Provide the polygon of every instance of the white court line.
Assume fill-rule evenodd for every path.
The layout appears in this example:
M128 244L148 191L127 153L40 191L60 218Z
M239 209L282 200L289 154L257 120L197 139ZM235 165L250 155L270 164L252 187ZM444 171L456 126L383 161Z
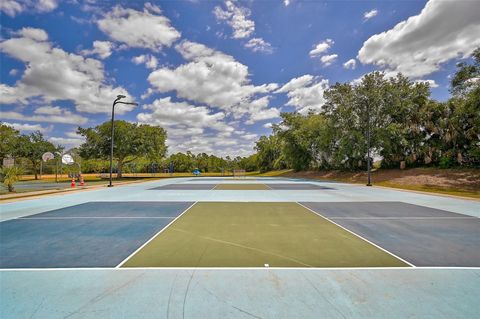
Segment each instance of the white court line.
M415 220L444 219L478 219L478 217L470 216L466 216L464 217L329 217L332 219L337 220Z
M160 216L152 217L140 216L136 217L132 216L120 216L116 217L108 216L103 217L101 216L74 216L70 217L20 217L15 219L30 220L55 220L82 219L172 219L176 217L170 217Z
M480 270L480 267L454 267L448 266L444 267L432 266L406 267L273 267L271 266L267 268L264 266L262 267L129 267L121 268L103 267L81 268L10 268L12 269L4 268L0 268L0 272L9 272L48 271L87 271L91 270L120 271L149 270L163 270L167 271L176 270L194 270L198 271L205 270L228 271L260 270L268 271L271 270L289 270L296 271L300 270L317 271L327 271L331 270L335 271L364 270L398 270L403 271L438 270Z
M262 184L264 185L270 189L271 190L275 190L267 184L265 183L266 184Z
M220 185L219 184L215 184L215 186L209 190L215 190L216 187Z
M337 223L328 218L313 210L305 206L298 202L295 202L299 205L330 222L343 229L361 239L378 248L383 251L400 260L404 262L412 267L416 267L416 266L402 258L385 249L365 238L348 229Z
M184 211L158 232L146 242L126 258L119 264L114 268L119 268L125 263L132 257L149 243L163 232L179 218L187 212L191 208L196 204L199 202L197 201L191 205Z

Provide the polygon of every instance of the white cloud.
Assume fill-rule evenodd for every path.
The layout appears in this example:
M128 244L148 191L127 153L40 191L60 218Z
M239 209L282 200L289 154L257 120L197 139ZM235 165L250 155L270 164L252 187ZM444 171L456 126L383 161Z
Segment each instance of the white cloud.
M263 127L269 129L271 129L273 124L270 122L268 122L264 124Z
M2 11L9 16L13 17L22 12L26 10L33 10L41 13L45 12L49 12L57 8L58 4L58 0L40 0L36 1L26 0L2 0L0 3L0 11Z
M148 48L154 51L160 51L164 46L169 47L182 35L174 28L170 24L170 20L164 16L162 16L159 8L149 3L146 3L143 12L125 8L121 6L117 5L101 19L97 23L99 28L113 40L124 43L130 47Z
M233 33L232 37L236 39L245 38L249 37L253 33L255 29L255 25L254 21L250 20L249 17L252 14L248 8L237 6L234 1L226 0L224 4L225 4L226 9L222 9L220 6L216 6L213 12L218 22L224 21L233 29Z
M129 95L127 91L121 87L114 87L106 83L103 65L100 61L67 52L53 45L47 41L48 37L44 30L39 29L24 28L13 38L8 39L0 43L0 51L12 57L25 63L25 70L20 80L16 82L15 86L0 84L0 103L13 104L13 103L28 104L33 102L40 103L49 103L56 100L69 100L74 102L77 110L83 112L96 113L107 112L111 111L111 103L115 98L117 94ZM117 110L120 114L132 109L134 106L120 105Z
M45 133L49 132L53 130L53 126L51 125L47 127L44 127L39 124L28 124L14 123L2 122L4 123L1 123L11 127L19 131L40 131L41 133Z
M248 67L236 61L233 57L211 49L201 44L188 41L183 41L174 48L189 62L172 69L164 67L152 72L147 78L155 90L164 93L175 90L177 96L197 103L219 108L228 113L245 114L244 106L248 105L254 98L256 94L264 94L275 90L278 86L274 84L267 84L256 86L250 84Z
M328 80L313 76L308 74L297 78L294 78L274 93L286 93L289 98L287 105L293 106L299 113L304 114L308 113L310 110L317 112L321 110L325 102L323 95L324 91L328 88Z
M57 8L58 4L58 0L40 0L38 1L37 1L35 6L38 11L43 12L49 12Z
M389 72L395 73L401 72L408 77L419 78L432 73L440 69L442 64L452 59L468 57L476 47L480 47L480 25L478 1L452 1L430 0L426 5L421 13L397 24L394 28L371 37L364 43L358 54L358 59L364 64L373 64L385 68Z
M309 53L310 57L317 57L328 50L334 43L335 42L331 39L326 39L326 40L321 42L316 45L314 49L312 49Z
M351 59L347 61L343 64L343 67L346 69L352 69L352 70L356 68L356 61L355 59Z
M138 64L145 64L146 67L150 69L156 69L158 65L158 61L155 56L148 54L142 54L144 55L137 56L131 59L134 64L140 65Z
M335 62L338 56L337 54L332 54L330 55L325 55L320 58L320 59L324 66L328 66Z
M425 83L429 85L431 89L432 88L437 88L439 85L435 82L436 81L432 79L428 79L426 80L417 80L413 82L418 83Z
M290 0L285 0L283 1L285 6L289 6L290 2Z
M48 40L48 35L44 30L35 28L26 27L19 30L21 31L16 32L17 35L25 37L39 42L46 41Z
M70 111L59 107L45 106L36 108L33 115L25 115L21 113L12 111L0 111L0 118L7 119L19 120L23 121L44 122L58 123L79 125L87 123L88 119L78 114L73 113Z
M194 153L199 153L204 152L220 156L233 155L248 155L253 153L253 141L257 138L257 134L236 131L234 127L227 122L225 113L213 111L205 106L195 106L186 102L173 102L170 97L158 99L152 103L144 106L145 112L138 113L137 120L141 123L145 123L164 127L167 131L168 136L167 143L169 146L169 153L183 152L190 151Z
M114 44L108 41L94 41L93 44L93 48L89 50L83 50L81 53L84 55L97 55L102 59L104 59L108 57L112 54L112 48L114 48Z
M369 11L364 13L364 20L366 21L378 15L378 11L377 9L373 9Z
M12 69L9 71L9 75L12 76L16 76L18 73L18 69Z
M78 147L83 143L85 142L85 138L78 138L58 137L49 137L48 140L54 144L64 146L66 150L73 148Z
M222 112L213 113L207 106L195 106L185 102L173 102L169 96L165 98L157 99L151 104L144 106L144 109L152 112L150 113L139 113L136 118L141 122L164 127L168 129L176 129L178 134L190 134L189 130L195 129L195 133L202 133L207 128L226 133L235 131L234 129L223 122L226 115Z
M8 0L3 0L1 1L0 2L0 11L1 11L10 16L13 17L17 14L23 12L24 8L18 1Z
M264 39L260 38L252 38L244 45L245 47L250 49L254 52L259 52L267 54L269 54L273 53L273 49L270 43L266 42Z

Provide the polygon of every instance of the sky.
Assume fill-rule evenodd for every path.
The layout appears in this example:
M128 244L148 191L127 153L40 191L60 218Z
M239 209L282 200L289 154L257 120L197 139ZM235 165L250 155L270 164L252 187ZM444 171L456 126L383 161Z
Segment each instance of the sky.
M416 81L429 81L433 99L444 101L449 97L449 78L455 71L456 62L467 60L475 48L480 46L480 0L380 1L302 1L298 0L244 1L143 1L69 0L1 0L0 5L1 16L0 43L0 120L27 134L38 129L52 142L69 148L79 146L84 141L76 133L77 127L92 127L109 120L113 101L119 93L128 97L123 100L137 102L140 106L116 105L116 119L161 126L167 130L169 153L190 151L194 153L204 152L221 156L245 156L254 152L255 141L261 136L271 134L271 124L280 122L280 112L319 112L324 104L323 92L337 82L358 83L362 76L375 70L384 71L388 77L400 72Z

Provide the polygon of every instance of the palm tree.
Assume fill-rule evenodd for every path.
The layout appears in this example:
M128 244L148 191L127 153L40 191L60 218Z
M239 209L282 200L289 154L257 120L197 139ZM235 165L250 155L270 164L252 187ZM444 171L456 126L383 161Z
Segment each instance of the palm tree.
M9 192L13 192L15 191L14 186L15 183L19 181L21 176L23 173L23 171L21 167L13 166L11 167L4 167L0 169L1 180L3 183L7 188Z

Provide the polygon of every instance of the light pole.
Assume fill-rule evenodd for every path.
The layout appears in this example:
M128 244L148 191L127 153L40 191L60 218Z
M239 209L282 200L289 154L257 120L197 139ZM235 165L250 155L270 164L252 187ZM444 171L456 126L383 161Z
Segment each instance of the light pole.
M121 99L127 97L123 95L117 95L117 97L114 101L112 107L111 128L111 138L110 159L110 170L109 183L108 187L113 187L112 180L113 160L114 136L114 109L116 104L125 104L138 106L138 104L133 102L124 102L120 101Z
M366 186L372 186L371 181L371 170L370 151L370 146L371 140L370 142L371 137L370 118L370 106L368 102L367 104L367 182Z

